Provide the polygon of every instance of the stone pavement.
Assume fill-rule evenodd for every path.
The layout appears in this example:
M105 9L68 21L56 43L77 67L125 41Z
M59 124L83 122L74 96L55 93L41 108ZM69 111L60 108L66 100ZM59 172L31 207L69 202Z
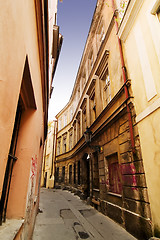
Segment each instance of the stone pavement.
M72 193L65 190L57 189L46 189L42 188L40 196L40 212L37 216L36 221L35 228L33 236L33 240L78 240L82 239L93 240L135 240L135 238L127 232L124 229L109 218L100 213L92 207L88 205L77 196Z

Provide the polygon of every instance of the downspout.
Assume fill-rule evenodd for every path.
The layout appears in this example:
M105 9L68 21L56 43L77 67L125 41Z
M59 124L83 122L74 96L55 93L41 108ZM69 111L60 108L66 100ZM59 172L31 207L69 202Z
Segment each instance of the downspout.
M55 151L55 156L54 169L54 176L57 177L55 176L56 172L56 162L57 148L57 142L58 128L58 120L56 120L57 124L56 129L56 135L55 140L56 138ZM58 180L59 182L59 179Z
M57 138L58 126L58 122L56 119L55 123L56 121L56 126L55 130L56 128L55 141L55 153L54 166L54 176L55 178L54 179L56 178L55 174L56 172L55 163L56 159L57 147ZM55 181L56 180L54 180L54 181Z
M124 58L122 50L121 40L120 39L117 34L119 48L121 61L122 72L124 83L124 88L125 92L126 100L128 99L129 95L128 89L126 83L127 80L126 75L126 70L124 62ZM127 110L129 122L129 129L130 133L131 141L132 152L135 153L135 144L133 130L132 118L131 114L130 109L127 103L126 104ZM114 14L115 24L117 32L118 30L118 25L116 13L114 2L114 0L112 0L112 6Z
M54 125L53 137L53 141L52 152L52 162L51 167L50 180L52 178L53 174L53 163L54 155L54 151L55 143L54 145L55 135L55 123Z
M55 158L56 150L56 143L57 129L56 131L57 125L57 121L55 121L54 128L53 138L53 142L52 157L52 163L51 170L50 179L53 175L54 177L53 171L53 167Z
M44 145L44 156L43 169L43 179L44 177L45 170L46 160L46 156L47 144L47 140L46 138Z

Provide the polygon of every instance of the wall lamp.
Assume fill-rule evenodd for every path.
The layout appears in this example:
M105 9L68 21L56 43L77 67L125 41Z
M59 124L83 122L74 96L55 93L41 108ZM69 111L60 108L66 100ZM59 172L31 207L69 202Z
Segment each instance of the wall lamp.
M85 141L88 146L92 149L98 152L100 152L100 146L99 145L95 146L91 145L92 137L92 132L88 126L87 125L86 130L84 133Z

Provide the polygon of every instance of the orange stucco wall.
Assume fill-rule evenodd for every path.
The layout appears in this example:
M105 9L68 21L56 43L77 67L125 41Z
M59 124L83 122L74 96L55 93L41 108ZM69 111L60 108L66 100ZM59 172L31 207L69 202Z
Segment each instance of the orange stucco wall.
M20 92L23 74L26 58L27 56L36 105L37 109L36 110L26 109L22 115L17 147L16 156L18 159L14 165L7 212L7 217L11 218L14 217L16 218L25 217L25 212L29 196L36 197L37 185L39 181L39 172L37 175L37 169L40 170L43 144L40 148L40 139L44 140L43 134L44 130L42 96L41 75L40 70L38 46L36 20L34 1L16 0L15 1L8 0L0 2L0 8L3 10L0 16L0 58L1 60L0 69L0 136L1 134L0 143L1 148L0 155L0 197L2 191L4 175L10 146L18 100ZM32 186L32 179L34 182L34 189L31 190ZM34 181L32 176L34 170Z

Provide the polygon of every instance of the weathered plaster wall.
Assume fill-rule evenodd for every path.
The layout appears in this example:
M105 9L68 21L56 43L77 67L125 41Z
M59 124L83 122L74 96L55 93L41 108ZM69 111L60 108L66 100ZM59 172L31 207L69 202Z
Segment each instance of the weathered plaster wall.
M159 163L160 153L159 149L160 145L159 128L160 109L159 111L160 103L160 83L159 79L160 73L160 57L159 44L160 34L159 30L160 24L157 17L151 13L155 1L148 0L143 3L135 20L131 26L130 31L123 44L126 65L128 72L128 77L131 79L135 105L137 115L136 120L138 123L138 128L140 136L140 141L142 149L142 155L144 162L144 169L146 174L146 178L151 206L153 227L157 236L160 236L160 206L159 202L160 196L160 183L159 185L160 167Z
M4 10L0 16L0 33L1 37L0 44L0 56L1 60L0 69L0 105L2 106L0 109L0 135L4 137L0 137L0 145L3 146L0 155L1 162L0 175L0 197L2 191L4 176L12 135L14 125L17 106L20 93L24 70L26 62L28 63L33 93L35 99L36 109L26 107L23 111L20 126L16 152L15 154L18 159L14 165L9 196L7 212L7 218L25 218L24 230L22 239L27 239L31 236L38 205L38 187L40 183L40 176L43 147L44 135L44 115L43 110L41 77L40 58L38 49L37 28L36 21L35 2L31 0L27 1L19 0L12 1L9 0L0 2L0 8ZM25 84L28 86L28 82Z
M3 127L5 130L5 137L3 140L3 144L5 141L8 148L10 145L10 140L12 133L12 128L14 121L20 89L24 67L24 61L27 54L28 56L29 64L37 109L36 111L28 109L22 117L18 143L17 153L16 154L18 158L14 169L8 208L8 217L21 217L25 215L25 211L27 195L27 191L29 180L31 159L36 155L39 155L40 138L43 137L43 128L41 124L43 125L42 102L40 74L39 63L39 58L37 42L37 35L34 2L32 1L27 2L19 1L15 4L11 0L10 3L6 2L1 8L6 9L4 19L8 25L5 29L8 33L2 34L6 37L5 41L7 49L5 49L3 43L3 51L1 54L4 58L3 65L1 65L2 69L7 69L8 76L1 76L5 83L3 94L1 96L1 101L7 105L4 112L3 118ZM8 154L8 149L4 148L6 156ZM9 31L11 25L15 32ZM13 48L9 52L8 47ZM7 14L13 17L8 18ZM4 54L8 52L13 54ZM19 186L16 188L12 186ZM3 181L2 177L1 181Z

